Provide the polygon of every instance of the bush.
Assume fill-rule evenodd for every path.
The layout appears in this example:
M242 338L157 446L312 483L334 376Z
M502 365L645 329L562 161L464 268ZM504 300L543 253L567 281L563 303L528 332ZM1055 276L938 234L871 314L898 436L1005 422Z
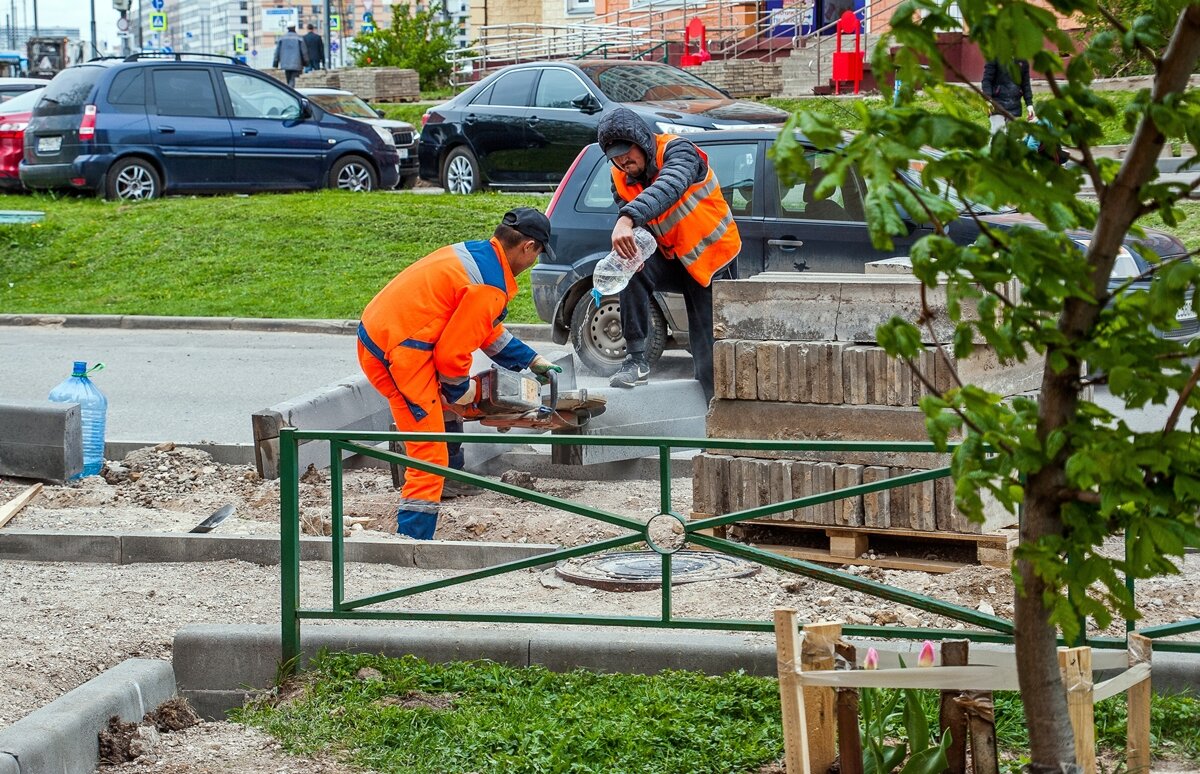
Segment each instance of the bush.
M450 22L427 10L414 12L406 5L392 5L392 26L377 28L374 32L360 35L350 43L350 51L356 66L411 68L418 73L422 91L447 86L452 67L445 56L453 47Z

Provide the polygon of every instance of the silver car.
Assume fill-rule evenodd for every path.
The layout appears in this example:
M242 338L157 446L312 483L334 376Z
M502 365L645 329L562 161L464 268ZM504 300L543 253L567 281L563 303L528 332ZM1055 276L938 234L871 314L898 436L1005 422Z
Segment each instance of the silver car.
M417 147L418 133L412 124L402 121L384 118L383 113L370 107L364 100L347 90L328 88L298 88L298 92L324 110L337 115L362 121L388 130L392 134L400 160L400 178L397 188L412 188L418 178L418 166Z

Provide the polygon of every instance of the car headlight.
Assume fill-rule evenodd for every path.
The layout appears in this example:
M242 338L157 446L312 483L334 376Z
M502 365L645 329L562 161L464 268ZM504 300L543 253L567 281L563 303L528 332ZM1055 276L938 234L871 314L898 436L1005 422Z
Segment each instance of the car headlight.
M381 127L373 125L373 128L386 145L395 147L395 143L394 139L390 131Z
M705 127L686 125L682 125L661 121L657 121L656 125L660 133L669 134L681 134L701 132L706 131Z

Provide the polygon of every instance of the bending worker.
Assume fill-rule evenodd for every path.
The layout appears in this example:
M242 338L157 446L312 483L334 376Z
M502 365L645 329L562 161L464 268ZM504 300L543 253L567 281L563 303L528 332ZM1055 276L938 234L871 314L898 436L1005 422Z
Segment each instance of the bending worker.
M650 370L645 345L649 334L651 296L656 290L682 293L686 304L694 372L708 401L713 397L713 318L711 281L736 277L736 257L741 247L740 235L705 153L690 141L670 134L655 135L638 115L628 108L619 108L604 116L598 124L598 143L612 163L613 191L620 212L612 233L612 248L631 259L638 254L632 229L645 226L655 237L658 247L620 293L621 320L628 356L609 384L629 388L647 383Z
M516 371L528 368L544 380L549 370L562 371L503 328L502 321L518 289L515 277L536 263L541 252L553 256L549 245L550 227L547 217L533 208L519 208L506 213L490 240L463 242L440 248L401 271L365 307L358 331L358 359L371 384L387 399L398 431L444 432L443 402L467 407L477 401L478 381L469 377L475 350L482 349L497 365ZM409 467L406 472L397 518L398 532L420 539L433 538L445 478ZM422 441L405 443L408 456L443 466L448 464L447 443Z

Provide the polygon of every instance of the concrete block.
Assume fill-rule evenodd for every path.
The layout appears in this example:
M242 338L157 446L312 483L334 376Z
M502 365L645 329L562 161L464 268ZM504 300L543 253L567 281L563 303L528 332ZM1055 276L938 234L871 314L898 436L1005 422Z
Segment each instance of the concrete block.
M446 541L434 540L415 543L413 549L413 566L420 568L463 570L472 570L493 566L555 551L559 546L547 544L509 544L466 541Z
M529 663L541 665L553 671L569 671L580 668L607 673L655 674L666 669L698 671L713 675L722 675L741 670L748 674L767 676L774 672L774 648L761 643L747 643L744 638L718 635L653 633L639 636L612 632L596 633L560 630L546 631L531 639L529 647Z
M0 404L0 475L37 479L61 484L82 471L82 435L79 405L40 401L36 402L16 402Z
M119 564L121 559L121 536L116 533L60 533L7 529L0 531L0 559L23 561L98 563Z
M692 379L654 381L630 391L618 388L599 388L588 393L606 396L608 400L606 412L592 419L581 431L581 435L691 438L703 438L705 434L705 419L708 407L699 383ZM587 465L635 459L658 453L655 447L612 446L572 446L570 456L561 460L564 464Z
M758 398L757 389L758 385L756 343L751 341L738 341L735 346L735 394L738 399L747 400L754 400Z
M16 758L11 754L6 752L0 751L0 774L21 774L19 764Z
M745 510L759 505L759 490L757 478L758 470L757 461L750 458L736 458L732 464L738 484L738 497L737 510Z
M919 408L911 407L798 404L764 401L714 400L708 418L708 436L712 438L730 438L776 440L822 440L928 441L924 414Z
M890 490L885 489L874 493L863 495L863 526L877 528L885 528L890 526L889 512L890 508ZM862 473L862 483L867 484L885 480L889 477L889 469L881 466L864 466Z
M716 340L714 344L714 387L715 397L722 398L736 398L736 380L735 357L736 341L726 340Z
M772 485L772 460L752 460L756 467L756 478L758 485L757 506L766 505L780 501ZM778 519L774 514L764 518L772 520Z
M782 373L781 362L785 359L784 342L762 342L756 347L757 395L758 399L774 401L786 400L786 388L781 381Z
M807 371L806 346L795 342L786 342L781 356L780 373L779 400L791 402L810 402L811 391Z
M770 484L770 502L782 502L793 499L791 477L791 461L776 460L768 462L768 477ZM793 520L794 510L779 512L770 518L774 520L785 521Z
M175 682L170 663L146 659L130 659L96 677L0 731L0 750L18 761L20 774L60 774L64 772L84 772L94 770L98 759L98 733L105 728L110 717L116 715L126 721L139 721L144 714L175 695Z
M835 521L839 526L859 527L863 526L863 502L861 496L854 496L833 501ZM861 484L863 467L856 465L838 465L834 472L834 488L840 490Z
M179 695L186 700L193 709L203 720L225 720L229 711L242 706L254 696L255 692L247 689L222 691L211 690L180 690Z

